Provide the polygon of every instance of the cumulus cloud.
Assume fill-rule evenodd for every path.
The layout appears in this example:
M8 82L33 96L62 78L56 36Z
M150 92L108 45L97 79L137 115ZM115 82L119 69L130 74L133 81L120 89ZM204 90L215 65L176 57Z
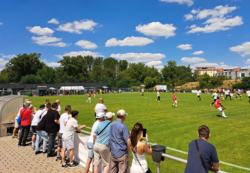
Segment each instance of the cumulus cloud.
M180 60L184 63L199 63L207 60L205 58L195 57L184 57Z
M148 62L154 60L152 61L160 60L166 57L164 54L158 53L153 54L151 53L128 53L124 54L111 54L110 57L116 58L122 60L126 60L130 62Z
M0 25L3 25L2 21L1 23L0 21Z
M238 8L234 6L230 7L227 5L224 6L221 5L217 6L213 9L196 10L192 10L190 14L187 14L183 16L187 19L186 16L190 16L193 15L193 18L196 19L204 19L208 18L206 21L202 23L204 26L201 27L194 25L187 27L191 29L187 32L186 31L187 34L201 32L206 33L210 33L215 32L228 30L235 26L238 26L243 24L242 17L238 16L233 17L228 15L227 14L237 9Z
M234 47L230 47L229 50L233 52L237 52L237 53L241 54L242 57L245 57L246 55L250 55L250 42L245 42L241 45L239 45Z
M98 46L96 44L86 40L80 40L74 44L81 47L84 49L96 49Z
M59 22L56 18L52 18L49 22L48 20L48 23L59 24Z
M204 53L203 51L196 51L192 54L196 55L200 55Z
M52 46L59 47L63 47L71 45L63 42L59 42L63 39L62 38L58 38L49 36L43 36L37 37L33 36L32 39L36 44L43 45Z
M76 21L72 22L67 22L69 23L58 25L60 26L56 29L59 31L64 31L72 33L82 34L82 31L85 30L93 31L95 26L97 26L97 23L93 22L95 21L85 19L85 20Z
M185 20L185 21L192 20L194 20L194 18L193 14L186 14L185 16L184 14Z
M136 31L137 31L144 34L145 35L150 36L154 36L158 37L163 36L167 39L167 38L172 37L176 35L175 31L177 28L172 25L174 24L163 24L159 22L153 22L148 24L142 25L140 25L136 26Z
M192 49L192 46L194 45L188 44L182 44L176 47L177 48L178 48L182 50L187 50Z
M62 55L54 55L57 57L62 59L64 55L65 56L68 56L73 57L71 56L76 56L80 55L84 57L85 56L101 57L104 57L101 53L97 52L85 51L71 51L73 52L66 53Z
M47 27L43 28L42 28L39 26L35 26L33 27L26 27L26 29L30 31L32 33L39 35L51 35L55 32L53 30Z
M165 2L171 3L175 2L173 3L183 4L187 4L188 6L192 6L194 4L193 0L159 0Z
M116 38L112 38L108 40L105 44L106 47L117 46L144 46L146 45L154 42L153 40L148 38L142 37L137 37L131 36L133 37L127 37L123 40L117 40Z
M8 61L2 58L0 58L0 67L4 67L6 63L7 64L9 61Z
M246 64L250 64L250 59L249 59L244 63Z
M151 61L147 63L146 64L146 65L151 67L152 66L157 66L162 65L162 61Z
M11 59L17 55L11 54L13 55L5 55L2 53L0 53L0 54L2 58L6 58Z
M60 65L60 63L54 62L49 62L45 59L43 60L42 60L47 66L52 67L59 67Z

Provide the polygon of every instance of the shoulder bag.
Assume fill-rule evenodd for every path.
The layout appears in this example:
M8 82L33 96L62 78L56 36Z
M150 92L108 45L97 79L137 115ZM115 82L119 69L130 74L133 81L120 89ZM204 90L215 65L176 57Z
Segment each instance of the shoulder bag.
M97 134L100 135L109 125L110 124L112 123L110 121L102 130L100 133Z
M198 152L200 159L205 170L206 170L205 163L202 156L200 151L199 148L197 140L195 140L196 148Z
M21 125L21 119L23 114L26 110L23 111L23 112L19 117L17 121L17 122L19 125L20 127Z

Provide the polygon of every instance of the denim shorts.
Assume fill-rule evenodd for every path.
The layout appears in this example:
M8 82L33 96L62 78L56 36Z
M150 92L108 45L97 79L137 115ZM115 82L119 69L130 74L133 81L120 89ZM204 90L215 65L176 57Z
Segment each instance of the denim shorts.
M89 142L87 142L87 147L89 151L88 152L88 157L92 159L93 157L94 159L93 145L93 143Z

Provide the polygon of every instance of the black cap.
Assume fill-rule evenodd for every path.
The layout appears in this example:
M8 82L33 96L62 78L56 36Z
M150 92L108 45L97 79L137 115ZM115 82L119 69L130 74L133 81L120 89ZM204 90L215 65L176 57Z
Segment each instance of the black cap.
M39 106L41 107L39 108L44 108L46 106L43 104Z

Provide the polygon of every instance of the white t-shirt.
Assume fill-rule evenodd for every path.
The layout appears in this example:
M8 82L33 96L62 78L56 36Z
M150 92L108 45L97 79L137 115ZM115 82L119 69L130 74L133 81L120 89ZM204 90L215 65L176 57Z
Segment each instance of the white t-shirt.
M67 123L70 118L68 114L67 113L63 113L60 117L59 121L60 123L60 128L59 133L64 133L65 129L65 127L64 123L65 123L66 121Z
M215 99L217 99L218 94L217 93L213 93L214 100Z
M47 110L44 109L42 110L38 110L33 117L32 121L31 126L37 126L40 121L42 117L42 114Z
M144 92L144 89L142 89L142 92Z
M18 118L20 116L20 112L22 108L23 110L23 107L21 107L18 112L15 118L16 122Z
M245 93L250 97L250 90Z
M197 91L197 96L200 96L201 91Z
M73 139L74 137L74 133L77 126L78 128L78 123L76 119L74 118L70 118L67 122L64 132L62 136L62 137L64 140L67 139Z
M93 135L96 129L100 122L97 120L93 125L92 127L91 134L89 138L88 142L93 143Z
M160 95L160 93L158 91L157 94L158 98Z
M225 90L225 94L228 95L229 95L229 90Z
M58 107L57 111L61 111L61 106L59 104Z
M101 112L105 114L105 110L107 109L105 105L100 103L97 103L96 106L96 115Z

